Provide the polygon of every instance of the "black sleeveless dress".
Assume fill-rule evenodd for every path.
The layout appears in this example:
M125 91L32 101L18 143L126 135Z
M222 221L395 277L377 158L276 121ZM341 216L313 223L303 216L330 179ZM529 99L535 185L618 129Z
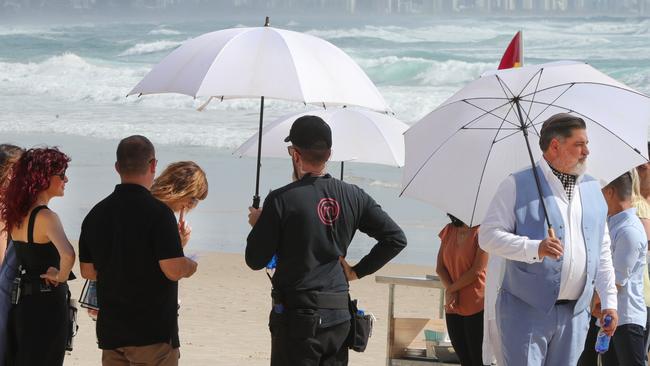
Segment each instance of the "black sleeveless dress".
M64 358L68 335L68 287L66 283L61 283L56 287L47 285L40 275L46 273L49 267L59 268L60 257L56 248L52 242L44 244L37 244L33 242L34 221L38 212L48 207L40 206L32 210L28 223L28 242L14 241L18 265L26 271L22 274L21 293L18 304L13 307L10 314L7 365L26 366L34 366L38 365L49 366L63 365Z

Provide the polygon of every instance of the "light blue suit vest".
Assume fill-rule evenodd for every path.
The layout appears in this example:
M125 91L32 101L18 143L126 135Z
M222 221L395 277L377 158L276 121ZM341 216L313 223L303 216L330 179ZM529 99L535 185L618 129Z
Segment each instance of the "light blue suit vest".
M551 310L558 299L563 258L557 260L545 257L542 262L528 263L512 260L507 260L502 286L504 290L542 312L547 313ZM575 306L574 313L579 313L589 306L593 293L602 240L606 223L607 207L598 182L592 177L584 176L579 185L582 208L582 231L586 246L587 276L584 289ZM516 184L516 196L515 211L516 221L515 234L537 240L541 240L547 237L547 227L532 169L530 168L513 174ZM548 212L549 219L558 239L564 243L565 239L565 224L549 185L541 169L537 166L543 196Z

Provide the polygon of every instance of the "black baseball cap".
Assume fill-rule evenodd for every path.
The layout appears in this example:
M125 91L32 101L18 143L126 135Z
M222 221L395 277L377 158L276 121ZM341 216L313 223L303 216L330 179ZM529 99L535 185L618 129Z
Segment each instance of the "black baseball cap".
M294 145L300 148L311 149L330 149L332 145L332 136L330 127L323 119L317 116L307 115L299 118L294 122L290 130L289 136L285 138L284 142L290 142Z

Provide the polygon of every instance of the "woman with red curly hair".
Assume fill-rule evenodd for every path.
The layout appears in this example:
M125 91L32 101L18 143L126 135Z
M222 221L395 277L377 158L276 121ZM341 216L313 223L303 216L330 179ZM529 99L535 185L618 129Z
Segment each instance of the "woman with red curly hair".
M72 279L71 270L75 260L75 252L66 235L58 216L46 206L52 198L63 196L67 178L65 174L70 159L56 148L38 148L27 150L13 167L9 183L0 196L0 220L5 221L5 230L9 235L16 251L20 282L20 295L14 301L15 305L11 314L9 329L8 364L15 365L62 365L68 336L68 292L67 280Z

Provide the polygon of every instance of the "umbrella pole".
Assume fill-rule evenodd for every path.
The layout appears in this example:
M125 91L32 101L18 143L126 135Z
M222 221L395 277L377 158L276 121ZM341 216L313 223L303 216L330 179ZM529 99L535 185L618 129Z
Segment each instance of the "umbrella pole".
M345 162L341 161L340 172L340 180L343 181L344 179L344 163Z
M525 125L521 108L518 97L515 97L514 101L516 105L519 118L519 120L528 151L537 188L547 225L549 237L555 238L555 234L548 216L548 214L545 202L543 198L540 180L532 153L528 136L528 130Z
M258 135L258 149L257 158L256 177L255 194L253 197L253 207L258 209L260 205L259 186L260 177L261 159L262 137L263 123L264 101L264 96L262 96L261 99L260 115Z

